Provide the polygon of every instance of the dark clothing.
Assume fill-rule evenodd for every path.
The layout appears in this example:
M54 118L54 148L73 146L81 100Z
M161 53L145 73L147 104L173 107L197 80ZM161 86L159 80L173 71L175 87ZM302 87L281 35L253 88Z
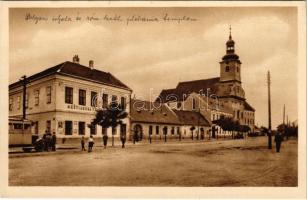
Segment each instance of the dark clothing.
M276 152L280 152L281 144L283 140L282 136L280 134L276 134L278 135L275 135L275 139L274 140L276 144Z
M123 135L120 137L122 144L122 148L125 148L126 137L127 136Z
M82 151L86 151L85 147L85 143L84 139L81 139L81 146L82 150L81 148Z
M93 149L94 142L89 142L88 147L88 152L92 152L92 147Z
M56 151L56 136L54 133L51 138L51 143L52 151Z
M152 142L152 137L153 136L149 135L149 139L150 145Z

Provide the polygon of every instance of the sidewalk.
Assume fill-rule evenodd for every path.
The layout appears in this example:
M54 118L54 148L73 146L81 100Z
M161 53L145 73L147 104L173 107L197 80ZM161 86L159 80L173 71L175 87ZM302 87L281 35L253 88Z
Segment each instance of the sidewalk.
M42 152L36 152L34 149L30 152L25 152L23 151L23 147L15 147L9 148L9 157L20 157L35 156L52 155L56 154L73 153L80 153L81 151L81 147L80 143L74 142L76 143L60 143L56 145L56 151ZM199 140L195 139L193 140L185 138L180 141L175 139L167 140L167 142L164 142L164 140L153 140L151 144L150 145L149 140L143 140L134 144L133 145L133 141L127 141L125 144L126 147L138 147L152 145L150 146L169 145L182 143L186 144L189 143L193 144L194 143L206 143L211 142L209 143L225 141L230 141L233 139L229 138L220 138L218 139L214 138L210 138L210 141L207 137L205 140ZM114 146L112 146L112 140L110 139L109 138L107 148L109 149L113 148L111 149L121 148L122 143L118 140L114 140ZM103 143L102 141L100 142L96 140L94 146L93 151L100 150L104 149L103 148ZM86 145L86 150L87 148L87 143Z

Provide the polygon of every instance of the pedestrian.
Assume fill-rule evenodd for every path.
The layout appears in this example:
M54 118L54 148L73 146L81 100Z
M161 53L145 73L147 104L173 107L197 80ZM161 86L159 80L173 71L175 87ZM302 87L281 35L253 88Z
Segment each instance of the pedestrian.
M92 152L92 150L94 143L93 137L91 134L88 140L88 152Z
M280 133L278 131L275 136L275 139L274 140L276 144L276 152L279 153L280 152L281 144L283 140L283 139Z
M81 141L81 151L86 151L85 146L85 141L84 136L82 136Z
M149 141L151 145L152 142L152 134L149 134Z
M47 140L46 139L47 135L47 131L44 132L46 133L44 133L42 138L43 150L46 151L47 151Z
M125 134L121 134L120 138L122 143L122 148L125 148L126 136Z
M51 141L52 151L56 151L56 136L54 131L51 139Z
M48 152L50 148L52 144L51 140L52 142L52 136L50 132L48 132L46 136L46 149Z
M105 135L104 133L103 138L104 149L106 149L107 145L108 137L106 133Z
M135 144L137 140L137 131L135 131L133 135L133 144Z

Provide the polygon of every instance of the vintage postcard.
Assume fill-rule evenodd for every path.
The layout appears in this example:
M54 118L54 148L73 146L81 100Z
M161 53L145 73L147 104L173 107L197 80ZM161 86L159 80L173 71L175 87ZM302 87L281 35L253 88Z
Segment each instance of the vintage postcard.
M232 2L35 2L29 3L6 2L2 4L1 28L2 56L2 105L1 168L3 175L1 195L5 197L87 197L120 198L306 198L306 14L304 2Z

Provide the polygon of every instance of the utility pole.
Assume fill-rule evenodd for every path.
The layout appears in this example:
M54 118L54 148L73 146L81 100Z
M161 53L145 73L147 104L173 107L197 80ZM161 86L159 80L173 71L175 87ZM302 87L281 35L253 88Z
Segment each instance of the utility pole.
M19 80L22 82L23 88L23 104L22 108L23 112L23 119L26 119L26 87L28 80L27 82L27 77L25 75L20 78L23 78Z
M272 140L271 125L271 106L270 87L271 83L270 76L270 72L269 70L267 75L268 91L268 130L269 128L268 133L268 149L272 149Z
M290 123L288 119L288 114L287 116L287 132L286 137L287 141L289 138L288 134L289 136L289 127Z
M286 128L285 123L285 105L284 103L283 112L283 134L286 135L285 126Z

